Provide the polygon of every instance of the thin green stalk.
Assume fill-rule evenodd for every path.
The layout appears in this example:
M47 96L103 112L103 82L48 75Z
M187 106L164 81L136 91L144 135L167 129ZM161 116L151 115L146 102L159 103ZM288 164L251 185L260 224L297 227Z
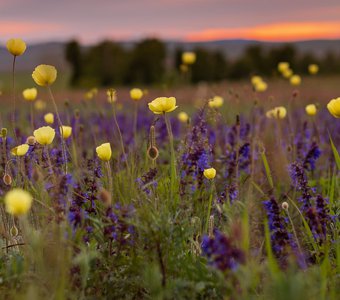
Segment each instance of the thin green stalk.
M48 164L48 167L52 174L53 180L55 185L57 182L56 174L53 171L53 167L50 156L48 148L48 146L45 146L44 148L46 152Z
M108 161L104 164L106 165L107 177L108 175L109 189L110 197L112 198L113 189L112 174L110 163L110 161Z
M134 123L133 127L134 137L134 144L136 148L137 146L137 128L138 112L138 101L135 101L134 110Z
M301 254L303 253L298 239L294 224L289 213L288 209L285 209L286 213L291 224L293 233L296 241L299 252Z
M211 211L213 197L214 191L214 187L215 185L213 179L210 184L210 191L208 207L206 219L206 225L205 223L204 233L208 233L209 222Z
M112 103L113 112L114 122L118 132L121 146L121 150L123 154L127 170L129 173L129 166L127 160L127 156L125 150L124 144L121 132L116 116L116 112L115 110L114 103Z
M65 169L65 174L67 174L67 162L66 149L66 145L63 136L63 126L61 121L56 103L51 89L49 85L48 88L49 94L53 104L56 114L59 127L61 132L60 131L60 136L62 147L62 151L64 163Z
M31 102L30 105L30 118L32 131L34 131L35 127L34 126L34 117L33 106L33 102Z
M15 128L16 124L16 103L15 86L15 68L16 56L14 56L12 66L12 98L13 104L12 121L12 127L13 135L17 143L17 137Z
M175 182L177 177L176 170L176 161L175 157L174 146L172 130L171 126L170 121L166 113L164 113L164 116L167 130L169 138L170 144L171 157L170 168L170 196L172 200L173 198L175 186Z

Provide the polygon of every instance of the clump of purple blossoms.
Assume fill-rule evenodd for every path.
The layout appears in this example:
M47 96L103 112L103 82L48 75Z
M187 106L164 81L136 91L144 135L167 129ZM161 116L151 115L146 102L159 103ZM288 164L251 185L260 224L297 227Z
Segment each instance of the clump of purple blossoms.
M211 148L208 141L208 137L207 126L204 115L204 109L202 109L198 115L190 132L188 133L184 147L184 152L181 158L181 172L180 191L183 196L187 191L188 186L192 191L202 186L204 177L203 178L203 173L204 169L209 168L210 164Z
M235 246L230 238L229 238L221 232L215 229L213 237L205 236L204 237L201 245L202 253L208 260L208 264L224 272L229 270L233 271L237 269L238 266L245 263L245 255L243 251Z
M321 153L321 152L316 142L313 142L310 147L305 156L303 162L303 166L305 170L313 171L315 170L315 166L316 160L320 157Z
M119 248L125 245L132 245L134 242L134 238L136 233L135 228L131 223L131 220L133 216L135 211L132 205L127 206L123 206L118 203L113 207L108 207L106 211L105 223L104 230L104 236L108 237L112 241L117 242Z
M223 204L229 201L231 204L236 200L237 200L238 194L238 190L236 186L236 184L232 183L230 185L226 185L226 186L222 192L220 193L218 198L217 199L217 203L222 204Z
M74 185L74 191L71 203L69 210L68 218L74 229L83 225L87 226L86 221L86 217L90 214L97 214L96 205L99 188L98 178L102 177L102 173L98 161L90 159L86 163L87 169L89 172L83 174L82 178Z
M286 260L289 253L289 248L295 248L295 244L292 237L291 233L288 232L287 225L287 221L280 213L280 208L276 200L273 197L268 200L263 202L266 212L270 232L271 242L272 249L275 255L280 262L280 264L284 266L286 264Z
M299 199L300 204L302 202L301 209L306 219L316 241L320 243L326 238L327 228L329 223L332 218L329 213L328 203L320 194L316 195L312 188L308 185L308 181L304 169L302 165L298 163L292 163L290 168L291 174L292 179L295 187L301 192L301 196Z
M157 186L157 182L155 179L155 178L157 174L157 168L150 168L149 170L136 180L139 185L139 188L148 195L150 195L152 190L151 191L151 187L155 187Z

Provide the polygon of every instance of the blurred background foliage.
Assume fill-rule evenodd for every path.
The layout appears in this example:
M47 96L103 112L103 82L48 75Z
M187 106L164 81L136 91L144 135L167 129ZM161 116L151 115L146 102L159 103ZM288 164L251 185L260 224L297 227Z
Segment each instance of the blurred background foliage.
M219 50L213 50L202 47L197 47L192 51L196 53L197 60L184 75L181 71L181 55L185 49L177 48L170 52L165 43L158 39L147 38L129 47L124 47L120 44L112 41L104 41L90 47L83 48L78 41L74 40L68 42L65 47L65 57L71 68L70 85L74 87L87 87L95 85L100 86L141 84L150 86L165 83L180 83L217 82L225 80L238 80L247 78L253 74L257 74L268 77L280 76L276 70L277 64L282 61L289 62L294 72L301 75L308 74L308 65L314 63L318 64L320 68L320 74L331 75L340 73L340 54L329 51L321 57L316 55L311 52L299 53L292 44L286 44L273 48L267 48L260 45L252 45L247 47L243 54L235 59L229 59L227 55Z

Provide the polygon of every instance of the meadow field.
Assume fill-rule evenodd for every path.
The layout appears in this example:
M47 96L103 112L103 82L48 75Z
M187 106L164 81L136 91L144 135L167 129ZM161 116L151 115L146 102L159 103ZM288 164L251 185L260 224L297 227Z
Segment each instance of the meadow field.
M31 72L12 76L11 71L1 75L2 83L0 118L1 135L0 140L0 299L296 299L339 299L340 291L340 188L339 184L340 156L340 76L322 77L315 73L296 81L278 75L270 79L256 77L249 73L249 80L208 84L149 87L136 86L71 90L65 84L67 74L59 73L53 66L41 65Z

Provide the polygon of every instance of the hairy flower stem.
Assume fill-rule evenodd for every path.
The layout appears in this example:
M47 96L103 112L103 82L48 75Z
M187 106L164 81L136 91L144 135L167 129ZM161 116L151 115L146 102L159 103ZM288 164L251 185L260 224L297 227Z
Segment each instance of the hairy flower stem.
M133 125L134 141L134 145L136 149L137 147L137 128L138 112L138 103L139 102L135 101L134 108L134 121Z
M53 167L50 156L48 146L45 146L44 149L46 153L48 165L48 168L50 172L52 175L54 183L55 184L57 183L57 179L56 175L53 170Z
M62 148L62 152L64 163L65 170L65 174L67 174L67 160L66 149L66 145L63 136L63 126L61 121L56 103L51 89L49 85L48 88L49 94L53 104L56 114L58 123L60 130L60 136Z
M171 176L170 177L170 196L172 200L173 198L173 197L175 186L176 176L177 178L176 171L176 164L174 148L173 136L170 121L167 115L168 114L164 114L165 121L168 134L170 143L171 158L170 167Z
M13 104L12 121L12 127L13 135L17 143L17 137L15 128L16 126L16 103L15 86L15 70L16 56L14 56L12 66L12 98Z
M106 164L106 168L108 179L109 187L109 191L111 199L112 199L113 187L112 177L112 173L110 163L110 161L106 161L105 166Z
M114 121L119 137L121 146L121 150L124 157L124 159L126 166L128 173L129 171L129 167L127 159L127 155L126 154L123 140L120 128L117 120L115 106L114 108L114 103L112 103L113 113Z
M211 211L213 198L215 183L214 185L214 181L211 181L210 184L210 192L208 206L207 214L206 219L206 223L204 229L204 234L208 234L209 223Z
M30 118L32 131L34 131L35 127L34 126L34 117L33 106L33 102L31 102L30 105Z
M289 213L288 209L285 209L285 211L288 217L290 223L291 223L293 234L295 238L299 252L299 254L302 254L303 253L301 249L301 248L296 232L294 224Z

